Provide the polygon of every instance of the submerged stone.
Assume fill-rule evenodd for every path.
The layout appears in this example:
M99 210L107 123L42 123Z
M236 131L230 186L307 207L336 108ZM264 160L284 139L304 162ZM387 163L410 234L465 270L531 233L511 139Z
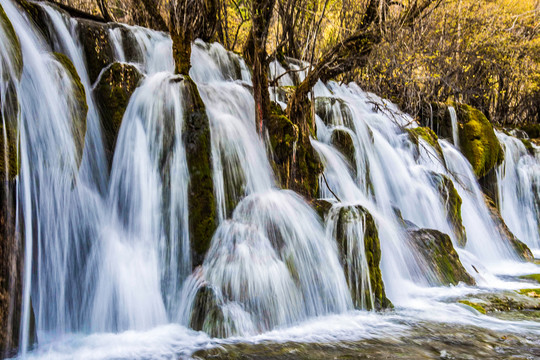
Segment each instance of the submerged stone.
M421 257L422 265L427 267L438 283L442 285L457 285L460 281L470 285L476 284L473 277L468 274L462 264L449 236L439 231L432 229L420 229L418 230L408 230L409 237L413 246L417 249L418 253Z
M354 206L346 206L335 208L333 215L337 216L334 234L337 242L339 255L344 268L345 274L355 307L360 308L364 306L371 310L371 303L365 301L366 290L370 288L373 296L375 309L379 310L392 307L391 301L387 299L380 269L380 262L381 256L380 243L377 226L372 216L367 209L359 205ZM347 228L354 225L360 221L363 231L363 249L358 247L362 242L349 238ZM365 254L367 268L369 272L369 284L361 285L367 274L362 274L362 267L359 263L363 257L362 252Z
M465 104L455 104L459 127L460 148L463 154L471 164L478 179L488 174L489 171L502 162L504 157L504 153L496 136L492 125L482 112L472 107Z
M94 90L95 99L101 115L105 144L105 150L109 166L111 166L118 134L124 113L128 105L131 96L139 84L143 76L135 66L121 63L115 63L102 74Z

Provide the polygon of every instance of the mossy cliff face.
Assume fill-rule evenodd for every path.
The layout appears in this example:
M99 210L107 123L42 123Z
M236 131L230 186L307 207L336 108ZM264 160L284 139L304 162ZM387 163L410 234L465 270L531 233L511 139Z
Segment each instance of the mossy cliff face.
M104 135L106 156L110 167L112 163L116 141L123 117L131 96L139 84L142 78L141 74L135 66L126 64L115 63L104 72L94 90L95 97L101 116Z
M468 159L472 166L477 178L481 178L487 175L489 171L502 162L504 155L503 151L493 129L493 127L484 114L480 111L472 107L465 104L454 104L456 110L459 126L459 130L460 148L464 156Z
M360 307L362 299L361 289L356 288L355 284L360 284L363 274L359 273L359 269L348 262L347 258L347 254L357 254L358 258L360 257L360 252L364 250L369 270L369 276L371 288L374 298L375 308L379 310L393 306L386 296L380 268L380 260L381 256L380 243L377 227L372 215L362 206L357 205L352 207L347 206L331 210L337 212L336 239L340 258L344 268L346 278L348 282L353 302L356 307ZM363 222L364 228L364 249L353 248L349 249L349 242L344 231L348 225L359 221Z
M294 148L298 141L299 132L298 127L291 122L279 106L275 103L271 103L271 113L268 122L268 133L273 155L273 163L281 184L286 188L291 175L292 155L294 151Z
M209 247L214 232L217 226L217 215L212 173L210 126L206 111L196 85L188 76L184 76L183 86L184 90L185 117L184 121L183 142L186 149L186 154L190 177L190 181L188 193L190 235L192 254L192 263L194 267L202 264L205 255Z
M470 276L464 268L460 260L458 255L453 247L451 239L448 235L433 229L421 229L417 230L408 230L410 240L413 246L417 249L417 253L421 256L421 260L424 266L427 266L437 282L441 285L457 285L460 281L470 285L475 283L474 279Z
M454 233L457 237L458 245L464 248L467 240L465 227L463 225L462 215L461 210L462 200L455 187L451 179L444 175L436 173L432 173L431 179L437 187L443 201L447 217L454 231Z
M499 234L501 234L503 239L507 240L509 244L514 250L517 255L523 260L533 262L534 258L530 249L525 244L515 237L515 236L509 229L505 223L500 213L492 199L486 195L484 195L485 204L487 205L490 215L496 227Z
M76 154L77 163L80 165L82 159L85 140L86 128L86 124L88 108L86 100L86 93L79 76L74 66L68 57L60 53L54 53L55 58L59 61L67 72L70 78L72 87L73 100L70 104L71 117L72 121L71 127L74 141L77 153Z

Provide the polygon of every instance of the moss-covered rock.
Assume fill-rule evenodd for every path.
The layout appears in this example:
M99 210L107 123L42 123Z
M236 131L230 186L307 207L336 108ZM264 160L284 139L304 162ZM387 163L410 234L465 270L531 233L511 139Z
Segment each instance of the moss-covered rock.
M355 171L356 173L355 147L354 144L353 139L348 131L341 129L333 129L331 137L331 143L337 150L341 152Z
M27 14L30 21L36 25L36 28L41 34L47 43L52 46L53 45L49 28L50 21L45 9L36 2L33 2L25 0L17 0L16 5L23 11ZM50 6L55 6L53 5L49 3Z
M375 309L382 309L392 307L391 303L386 297L382 275L380 269L380 260L381 256L380 243L377 226L371 214L363 206L358 205L354 206L347 206L332 208L330 217L335 217L335 229L334 233L337 242L340 258L343 265L346 277L355 307L361 308L363 303L369 310L371 305L369 301L365 301L367 284L362 288L362 279L367 277L361 271L361 266L358 264L364 253L369 271L369 280L374 302ZM362 224L364 235L363 239L364 247L363 249L358 246L362 243L355 239L348 239L346 228L359 222Z
M437 187L445 206L446 214L457 238L458 244L459 246L464 247L467 240L465 227L463 225L462 215L461 210L462 200L451 179L444 175L437 173L432 173L431 179Z
M526 124L521 126L521 130L522 130L527 133L528 137L532 139L536 139L540 138L540 124L536 124L530 123L531 124Z
M477 303L466 300L459 300L458 302L462 304L466 305L485 315L486 313L486 312L485 308L481 305Z
M528 139L520 139L529 154L534 156L535 154L535 150L530 140Z
M325 219L329 212L332 207L332 203L328 201L320 199L316 199L311 201L311 206L317 213L322 221L324 222Z
M185 110L183 138L190 177L190 182L188 191L189 217L190 234L192 254L192 266L201 265L208 249L214 232L217 226L217 215L212 173L210 126L206 111L196 85L188 76L184 76L183 87Z
M210 337L223 337L227 335L227 330L225 327L225 316L220 306L220 301L215 289L208 285L203 285L198 290L192 308L189 326L194 330L206 332Z
M523 260L533 262L534 258L530 249L513 234L509 229L492 199L486 195L484 195L485 203L489 211L491 217L497 228L498 233L502 234L502 238L508 241L510 245L514 250L517 255Z
M17 118L18 110L18 99L14 83L10 81L6 82L7 90L0 102L0 150L1 154L0 159L0 179L11 181L19 174L20 164L18 154L19 143L18 132L18 122Z
M290 178L292 156L298 141L299 132L298 127L291 122L281 108L277 104L273 103L271 105L271 113L268 122L268 133L273 155L273 164L279 177L281 185L288 188L288 181Z
M109 165L111 167L116 142L122 119L130 98L142 79L142 75L135 66L121 63L113 63L102 75L94 90L95 99L101 115L104 136L105 150Z
M439 144L437 135L430 128L426 127L417 127L415 128L407 129L411 140L415 145L420 146L419 138L423 139L426 143L434 149L445 167L445 161L441 146Z
M535 281L535 282L540 284L540 274L528 274L530 275L524 275L519 277L522 279L523 279Z
M491 124L484 114L480 111L472 107L465 104L455 104L459 127L460 148L465 157L469 160L477 177L480 178L484 176L497 165L501 163L504 157L504 153L498 140Z
M81 164L83 153L85 140L88 106L86 100L86 92L84 87L81 82L81 80L73 64L69 58L63 54L59 53L54 53L55 58L59 61L67 72L70 78L72 86L73 102L70 103L70 107L72 123L71 126L73 137L77 152L76 156L78 164Z
M475 283L474 279L469 275L461 263L460 259L453 246L449 236L439 231L431 229L420 229L418 230L412 230L408 231L411 242L421 257L420 259L424 266L428 267L430 272L438 283L442 285L456 285L461 282L472 285Z
M78 24L78 29L79 39L83 49L85 57L90 82L93 83L98 79L99 75L104 68L114 62L114 52L109 40L109 27L105 24L85 19L79 19Z

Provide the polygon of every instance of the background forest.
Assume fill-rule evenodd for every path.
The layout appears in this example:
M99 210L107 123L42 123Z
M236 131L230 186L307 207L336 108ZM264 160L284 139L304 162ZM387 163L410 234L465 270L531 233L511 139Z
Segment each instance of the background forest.
M195 36L219 42L229 49L242 54L249 40L254 15L266 18L268 31L265 43L268 60L288 56L315 64L325 53L351 36L363 25L368 6L374 3L380 15L374 25L379 28L376 44L359 66L352 66L332 77L344 81L357 81L363 88L395 101L405 111L417 116L426 104L454 100L470 104L484 112L492 122L502 125L540 123L540 0L451 0L421 1L277 0L185 0L188 15L192 13ZM166 30L171 24L169 10L179 4L165 0L60 0L65 5L112 20ZM405 15L419 8L418 15L409 17L412 21L404 21ZM267 9L259 15L256 9Z

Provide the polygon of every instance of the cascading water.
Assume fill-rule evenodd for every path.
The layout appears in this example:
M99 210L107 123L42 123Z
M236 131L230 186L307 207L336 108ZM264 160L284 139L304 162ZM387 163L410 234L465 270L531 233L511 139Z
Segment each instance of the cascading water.
M454 146L459 149L459 138L458 123L456 111L454 107L449 105L448 110L450 116L452 131L452 138Z
M19 224L25 237L25 279L20 356L59 358L168 358L192 353L196 349L231 340L217 340L186 328L193 326L202 294L212 294L211 309L204 308L201 329L212 335L275 340L306 339L315 322L318 335L330 331L325 324L330 322L336 337L366 337L403 327L410 318L435 320L432 313L443 313L466 323L540 333L536 324L483 319L456 305L432 301L430 293L474 291L462 286L443 288L410 241L410 232L418 227L435 229L448 234L464 265L481 286L492 286L490 276L517 262L516 255L494 225L471 167L461 153L446 141L439 141L440 151L421 137L413 137L412 118L399 112L394 105L360 89L357 85L317 84L313 93L319 110L328 116L317 116L317 139L311 141L325 167L320 182L320 197L332 203L324 224L306 201L292 191L278 189L265 143L257 133L250 75L245 62L219 45L196 41L192 48L192 76L203 100L210 123L213 181L219 224L202 265L193 271L191 263L188 202L189 174L182 136L187 105L183 78L172 74L174 67L170 40L166 34L124 25L105 25L115 61L132 64L144 74L124 113L110 170L105 156L99 106L94 97L91 81L79 36L81 23L56 9L41 4L48 21L51 45L11 0L0 0L21 44L24 67L19 79L13 47L0 47L0 97L5 141L7 110L17 113L20 169L17 181ZM532 157L519 140L498 133L507 158L498 170L501 211L512 232L538 250L538 152ZM396 306L395 314L387 317L352 311L376 307L364 239L369 224L357 205L371 214L381 242L381 270L388 297ZM452 180L461 198L467 244L461 249L457 232L449 219L439 180L444 176ZM87 106L84 148L77 137L78 105L72 75L52 52L64 53L72 61L84 89ZM301 63L288 65L295 72L283 76L270 90L275 100L285 107L286 97L283 87L292 86L305 75ZM4 107L9 90L17 92L18 109ZM32 323L34 314L38 348L29 353ZM338 137L351 137L352 152L344 155ZM271 78L281 76L286 69L275 61L270 68ZM351 212L351 221L340 225L337 217L344 208ZM454 145L458 145L456 112L451 110ZM347 252L341 254L335 237L342 233ZM0 28L3 44L7 34Z
M498 131L497 136L504 148L505 158L502 164L497 170L498 192L501 214L511 231L520 239L528 245L537 256L540 252L540 149L531 143L529 152L522 141Z

